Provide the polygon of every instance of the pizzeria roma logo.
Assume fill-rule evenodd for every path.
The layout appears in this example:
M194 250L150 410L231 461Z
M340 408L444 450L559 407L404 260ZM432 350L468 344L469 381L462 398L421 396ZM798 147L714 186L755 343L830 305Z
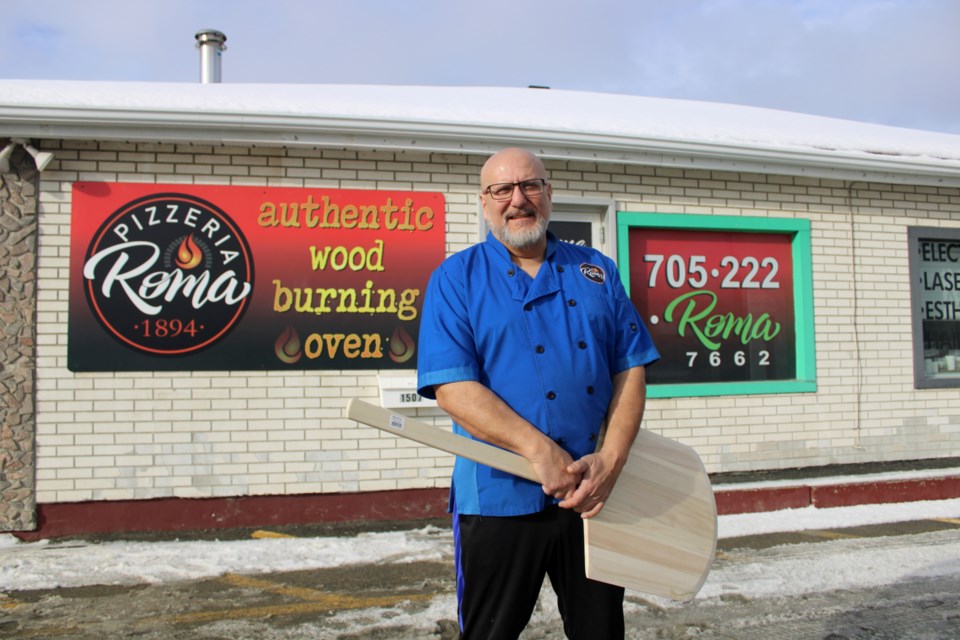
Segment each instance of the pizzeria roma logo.
M162 193L136 199L120 207L100 227L89 245L83 264L84 291L91 309L104 329L123 344L139 352L161 356L177 356L200 351L223 339L237 324L248 306L254 282L254 269L249 245L237 226L226 213L211 203L194 196L176 193Z
M599 284L603 284L605 281L605 271L599 266L588 263L582 263L580 266L580 271L582 275L592 282Z

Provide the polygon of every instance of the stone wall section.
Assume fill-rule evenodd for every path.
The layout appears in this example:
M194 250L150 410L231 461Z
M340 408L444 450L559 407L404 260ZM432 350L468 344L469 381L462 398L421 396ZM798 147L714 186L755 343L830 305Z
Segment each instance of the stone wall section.
M37 239L37 173L29 156L19 146L12 155L10 172L0 174L0 311L0 393L3 399L0 403L0 531L30 530L35 528L35 408Z

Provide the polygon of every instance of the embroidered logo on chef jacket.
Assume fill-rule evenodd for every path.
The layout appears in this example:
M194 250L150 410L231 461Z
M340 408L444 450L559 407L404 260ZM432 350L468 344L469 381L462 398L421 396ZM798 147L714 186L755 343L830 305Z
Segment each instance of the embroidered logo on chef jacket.
M605 280L605 273L601 267L587 263L580 264L580 271L587 279L599 284L603 284Z

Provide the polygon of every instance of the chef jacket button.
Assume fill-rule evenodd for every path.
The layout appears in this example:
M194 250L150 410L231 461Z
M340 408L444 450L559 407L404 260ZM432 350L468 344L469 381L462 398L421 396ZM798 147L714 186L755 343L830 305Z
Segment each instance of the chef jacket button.
M545 349L543 345L537 345L535 349L536 353L541 354L545 352Z
M530 303L526 303L525 305L524 303L523 309L526 311L531 311L532 309L532 304Z
M596 440L596 434L592 433L590 433L588 439L592 442Z
M562 265L558 265L557 268L557 272L562 273L564 272L564 269Z
M637 331L638 327L636 323L630 323L630 329L633 331Z
M592 395L594 392L595 391L593 386L588 386L586 390L588 394Z
M507 275L512 277L513 276L515 275L515 270L512 268L511 268L507 270Z
M578 347L581 349L585 349L587 348L587 344L586 342L581 340L581 341L578 342Z
M552 391L551 391L546 394L546 398L550 400L554 400L556 397L556 393Z
M567 306L573 307L577 305L577 304L576 300L572 299L569 299L567 303L569 305Z

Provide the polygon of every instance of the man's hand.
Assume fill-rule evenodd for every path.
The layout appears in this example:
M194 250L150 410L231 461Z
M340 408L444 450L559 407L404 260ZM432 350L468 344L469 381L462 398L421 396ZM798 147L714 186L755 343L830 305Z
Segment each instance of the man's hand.
M577 512L585 519L593 517L601 511L610 495L623 467L602 451L597 453L587 455L569 465L566 470L570 474L582 477L579 486L558 505L563 508L572 509Z
M551 440L543 438L542 443L538 448L536 453L531 455L529 459L542 485L542 489L545 494L561 500L568 499L574 494L581 479L581 473L571 472L571 469L575 463L570 455Z

